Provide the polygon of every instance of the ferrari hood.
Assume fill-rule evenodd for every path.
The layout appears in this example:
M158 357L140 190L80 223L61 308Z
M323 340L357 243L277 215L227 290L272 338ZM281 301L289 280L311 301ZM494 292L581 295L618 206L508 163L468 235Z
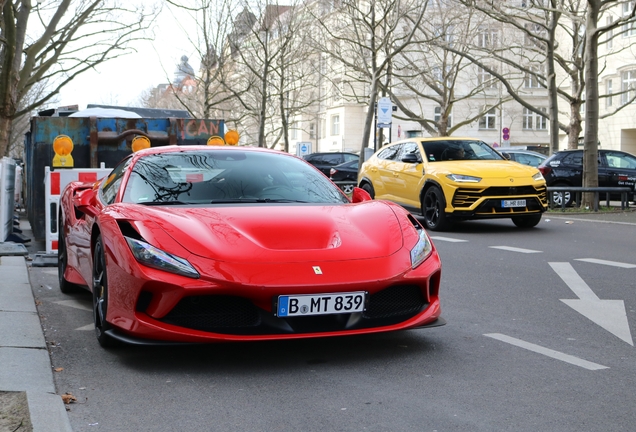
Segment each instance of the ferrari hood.
M238 205L187 207L147 207L148 218L156 223L187 250L194 254L218 260L237 262L243 261L272 262L298 262L324 260L353 260L386 257L399 250L403 243L402 230L396 214L387 203L373 201L359 204L331 205L273 205L251 206Z
M485 178L530 178L539 171L536 168L520 164L512 161L490 160L482 161L459 161L439 162L434 165L437 172L448 174L458 174L467 175Z

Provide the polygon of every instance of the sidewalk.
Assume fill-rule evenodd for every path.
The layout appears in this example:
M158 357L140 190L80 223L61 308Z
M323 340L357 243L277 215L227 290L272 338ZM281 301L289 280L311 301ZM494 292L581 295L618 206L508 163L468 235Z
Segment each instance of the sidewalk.
M0 243L0 312L0 414L11 405L11 412L15 415L14 423L3 423L7 426L14 425L8 430L43 432L72 432L66 409L61 397L56 392L51 363L30 283L26 257L26 248L21 244ZM21 220L21 226L28 238L30 234L30 224ZM28 409L24 405L24 394L28 403ZM0 416L0 421L11 421ZM16 429L21 421L23 426ZM28 414L30 418L21 418Z

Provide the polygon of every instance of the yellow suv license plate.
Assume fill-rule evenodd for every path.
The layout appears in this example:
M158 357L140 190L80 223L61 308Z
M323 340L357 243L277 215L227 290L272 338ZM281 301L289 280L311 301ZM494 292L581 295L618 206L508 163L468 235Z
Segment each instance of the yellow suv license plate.
M502 200L500 205L504 208L521 207L525 207L526 205L526 201L527 200L524 199L520 200Z
M365 292L348 292L344 293L336 293L326 294L278 296L277 317L305 316L310 315L337 314L360 312L364 311L365 297Z

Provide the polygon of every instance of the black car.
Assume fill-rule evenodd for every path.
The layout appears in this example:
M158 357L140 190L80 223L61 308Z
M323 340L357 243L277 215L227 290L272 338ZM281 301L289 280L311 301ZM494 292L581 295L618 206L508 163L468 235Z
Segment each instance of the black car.
M510 160L523 164L536 167L540 165L547 157L546 155L533 151L529 150L509 148L499 148L498 151L505 157Z
M599 187L630 187L634 190L636 179L636 156L622 151L614 150L599 149L598 168L598 179ZM543 162L538 168L546 180L547 186L582 186L583 162L583 150L565 150L556 152ZM564 199L566 207L572 203L574 197L568 192L553 192L553 202L560 206ZM627 197L631 201L635 200L633 191L631 197ZM611 199L621 199L618 194Z
M335 182L353 182L351 185L347 184L339 185L345 193L352 193L358 176L359 161L356 159L336 166L330 169L330 179Z
M305 160L316 167L326 175L329 176L331 168L337 165L354 160L358 162L359 158L357 154L345 152L327 152L323 153L314 153L304 156Z

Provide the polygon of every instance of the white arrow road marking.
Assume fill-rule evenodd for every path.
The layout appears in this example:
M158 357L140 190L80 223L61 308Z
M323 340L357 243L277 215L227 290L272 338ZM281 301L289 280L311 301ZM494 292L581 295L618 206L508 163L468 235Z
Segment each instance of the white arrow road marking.
M618 267L623 268L636 268L636 264L633 264L617 262L604 260L592 258L583 258L581 259L575 259L576 261L580 261L599 264Z
M87 311L92 311L92 309L84 304L78 301L74 300L65 300L61 301L58 301L53 303L74 308Z
M580 276L576 272L573 268L570 263L552 263L551 261L550 265L553 269L569 287L579 299L561 299L562 302L603 328L629 344L634 346L623 300L601 300L596 295Z
M91 331L95 330L95 326L94 324L90 324L85 326L77 328L74 330L81 331Z
M514 252L525 253L542 253L542 251L541 251L519 248L504 246L490 246L490 248L497 249L505 250Z
M590 370L595 370L608 369L608 367L581 359L577 357L566 354L518 339L497 333L492 333L483 335L519 347L568 363Z
M468 240L454 238L438 236L433 236L431 237L434 241L435 240L450 242L468 242Z

